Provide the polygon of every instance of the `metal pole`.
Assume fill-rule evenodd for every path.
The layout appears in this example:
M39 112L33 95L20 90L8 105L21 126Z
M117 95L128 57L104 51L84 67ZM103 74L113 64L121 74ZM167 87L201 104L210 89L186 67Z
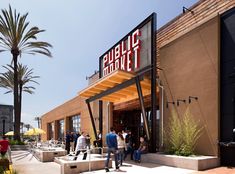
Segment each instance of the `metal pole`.
M146 116L146 112L144 107L144 103L142 91L139 79L139 76L137 76L135 77L137 90L138 92L139 100L141 108L143 120L144 122L144 126L146 133L146 134L148 141L150 140L150 136L149 132L148 123Z
M90 102L88 101L86 101L88 108L89 113L92 125L94 133L96 139L98 139L96 128L93 116L92 111L90 106Z

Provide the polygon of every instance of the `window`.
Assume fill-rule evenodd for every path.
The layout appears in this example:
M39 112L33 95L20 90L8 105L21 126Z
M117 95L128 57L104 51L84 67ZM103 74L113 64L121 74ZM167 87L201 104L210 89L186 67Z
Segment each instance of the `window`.
M76 115L72 117L71 118L71 127L73 132L80 132L81 130L81 122L80 115Z
M58 129L59 127L58 136L59 141L60 140L64 140L64 120L59 120L59 122Z
M55 138L54 137L54 122L48 124L49 130L49 139Z

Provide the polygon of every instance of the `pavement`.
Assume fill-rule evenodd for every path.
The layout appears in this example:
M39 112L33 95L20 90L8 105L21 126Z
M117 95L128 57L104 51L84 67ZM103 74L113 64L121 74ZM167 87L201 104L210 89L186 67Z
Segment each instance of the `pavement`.
M201 172L185 169L172 167L161 165L150 163L135 163L132 161L126 161L123 166L121 166L119 171L115 171L114 169L110 169L110 174L121 174L119 173L137 174L141 173L144 174L154 173L161 174L235 174L235 168L221 167L205 171L199 171ZM43 163L37 160L33 155L33 154L27 151L12 151L13 170L17 170L18 174L52 174L60 174L60 165L54 162L47 162ZM105 173L105 171L103 170L96 170L98 171L84 172L82 173L84 174L98 174Z

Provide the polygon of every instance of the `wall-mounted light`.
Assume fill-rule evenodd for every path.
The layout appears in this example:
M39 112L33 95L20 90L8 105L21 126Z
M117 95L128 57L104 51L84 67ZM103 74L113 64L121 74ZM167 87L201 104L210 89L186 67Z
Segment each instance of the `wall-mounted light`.
M192 101L192 99L197 100L198 100L198 97L193 96L189 96L188 102L191 103Z
M173 102L168 102L167 100L166 104L166 108L170 107L169 106L169 104L175 105L175 104L174 100Z
M180 102L186 103L186 100L181 99L177 99L177 105L178 107Z
M183 6L183 13L186 13L188 11L192 13L190 14L195 14L193 13L195 12Z

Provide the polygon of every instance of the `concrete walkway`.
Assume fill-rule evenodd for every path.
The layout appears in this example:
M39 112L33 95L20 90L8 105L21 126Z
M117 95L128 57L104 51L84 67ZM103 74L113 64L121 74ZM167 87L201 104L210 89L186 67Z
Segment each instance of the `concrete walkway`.
M200 172L184 169L166 166L149 163L135 163L131 161L127 161L127 162L123 164L125 165L120 167L120 171L115 171L114 169L110 169L110 173L113 174L119 173L138 174L140 173L145 174L153 173L164 174L235 174L235 168L221 167L218 168ZM49 162L43 163L37 160L33 155L33 154L27 151L12 151L13 169L18 171L19 174L60 174L60 165L58 164L53 162ZM85 172L82 174L98 174L105 173L105 171L103 170L99 170L95 171L89 172Z
M13 169L15 170L20 174L60 174L60 165L56 163L52 162L43 163L37 160L33 155L33 154L27 151L12 151L12 153Z

